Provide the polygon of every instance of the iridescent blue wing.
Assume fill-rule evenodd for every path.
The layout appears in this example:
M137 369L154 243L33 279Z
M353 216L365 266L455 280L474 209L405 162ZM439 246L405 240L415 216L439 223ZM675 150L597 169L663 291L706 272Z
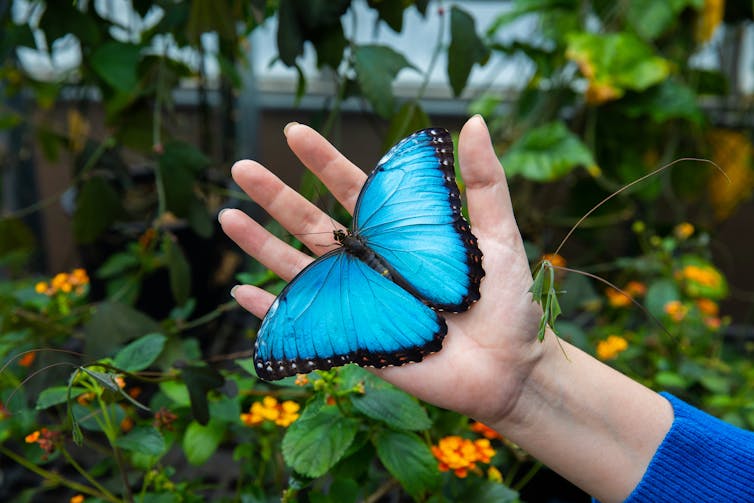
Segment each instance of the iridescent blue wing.
M322 370L352 362L362 365L380 367L421 360L425 355L439 350L447 328L444 320L435 312L406 291L341 248L319 258L298 274L279 295L267 313L258 332L254 357L257 375L264 379L273 380L318 369Z
M481 266L482 255L476 240L462 214L459 189L455 183L452 140L445 129L425 129L411 135L392 148L383 158L369 177L358 199L354 216L354 234L358 234L372 251L385 260L397 282L436 309L458 312L466 310L479 296L479 285L484 272Z

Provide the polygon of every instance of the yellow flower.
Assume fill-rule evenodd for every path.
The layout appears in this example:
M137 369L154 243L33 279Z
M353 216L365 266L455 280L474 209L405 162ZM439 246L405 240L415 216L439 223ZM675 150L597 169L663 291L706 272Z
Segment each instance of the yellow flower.
M498 483L502 483L503 481L502 475L500 471L494 466L490 466L488 469L487 476L490 481Z
M731 215L738 205L750 197L754 188L754 173L751 166L754 161L754 148L746 135L735 130L718 129L707 133L707 139L711 147L710 157L725 173L726 177L714 171L709 181L708 188L712 204L719 219L724 219Z
M78 268L69 273L62 272L55 275L51 280L49 284L43 281L39 282L35 285L35 292L51 296L59 292L66 293L70 293L73 291L78 294L83 294L85 286L89 284L90 280L85 270L81 268Z
M675 236L679 239L684 240L690 237L694 232L694 227L691 223L683 222L675 226L674 231Z
M717 28L722 22L725 9L725 0L704 0L703 7L699 13L694 33L694 37L697 42L702 43L709 41Z
M253 402L248 413L242 413L240 416L241 421L248 426L256 426L266 421L272 422L279 426L287 427L299 417L300 404L292 401L285 401L279 404L278 400L271 396L265 396L261 402Z
M677 300L673 300L665 304L664 309L665 313L669 315L672 320L679 322L683 320L688 312L688 307L681 302Z
M437 445L430 446L433 454L438 461L438 467L440 471L453 471L458 478L465 478L470 470L475 469L478 462L489 463L490 459L495 455L496 451L492 448L488 439L479 439L474 441L457 436L448 436L441 439Z
M617 356L628 348L628 343L626 339L617 335L609 335L606 339L598 342L596 352L599 359L604 360L611 360L617 358Z

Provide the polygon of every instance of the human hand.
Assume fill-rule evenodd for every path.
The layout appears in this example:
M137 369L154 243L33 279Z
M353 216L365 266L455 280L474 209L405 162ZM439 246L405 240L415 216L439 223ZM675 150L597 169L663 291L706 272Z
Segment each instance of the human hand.
M532 279L522 242L513 214L504 173L493 151L488 132L481 117L473 117L462 129L459 142L459 160L466 189L470 222L484 256L483 263L486 275L481 284L481 299L464 314L443 313L448 325L448 332L440 352L427 356L422 362L373 370L378 375L425 401L469 415L491 424L503 419L513 410L525 382L541 355L541 346L535 343L540 311L528 292ZM248 195L289 231L297 236L315 254L322 253L321 240L316 234L333 228L332 219L255 161L239 161L232 169L233 178ZM347 210L351 213L367 174L346 159L322 137L306 126L294 124L285 129L290 148L313 173L318 176ZM314 258L291 247L273 236L260 225L238 210L223 211L220 220L224 230L241 248L284 279L289 281ZM250 285L242 285L233 290L238 303L261 319L275 299L272 294Z

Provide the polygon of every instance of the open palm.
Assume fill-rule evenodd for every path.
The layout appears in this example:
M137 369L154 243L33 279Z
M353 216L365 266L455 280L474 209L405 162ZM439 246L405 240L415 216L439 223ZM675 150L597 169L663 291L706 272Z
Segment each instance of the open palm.
M528 293L532 280L519 232L514 219L504 173L493 151L487 129L481 117L473 117L462 129L459 142L459 162L465 184L471 225L484 255L483 264L486 274L481 285L481 299L467 312L460 314L444 314L448 325L448 332L441 351L425 358L423 362L373 370L380 376L425 401L491 422L501 419L514 407L519 392L540 354L539 345L534 343L540 312ZM328 216L255 161L239 161L232 169L233 178L248 195L316 254L322 252L321 238L311 237L333 225ZM367 175L343 156L313 129L293 123L286 128L286 136L290 147L303 163L322 181L351 214ZM225 233L245 251L284 279L289 281L314 258L293 248L269 233L259 224L240 211L223 211L220 221ZM241 305L261 319L275 299L272 294L249 284L234 289L234 296Z

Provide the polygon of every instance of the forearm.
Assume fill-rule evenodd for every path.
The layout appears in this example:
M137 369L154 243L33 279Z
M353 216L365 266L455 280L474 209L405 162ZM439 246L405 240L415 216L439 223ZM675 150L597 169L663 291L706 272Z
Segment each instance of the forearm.
M513 412L493 426L542 462L602 502L623 501L641 479L656 450L672 424L674 412L666 399L651 390L623 375L575 347L562 341L565 356L552 333L548 333L542 347L542 356L524 386Z

